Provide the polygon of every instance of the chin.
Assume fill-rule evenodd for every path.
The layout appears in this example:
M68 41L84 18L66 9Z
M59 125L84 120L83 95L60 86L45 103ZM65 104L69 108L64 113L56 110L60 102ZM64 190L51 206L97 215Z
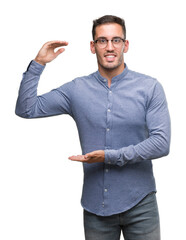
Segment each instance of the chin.
M103 68L108 70L112 70L117 68L122 64L118 64L110 63L111 64L106 64L102 65Z
M112 62L100 61L98 62L100 66L104 69L109 70L113 70L119 68L123 63L124 65L123 60L124 59L116 59L116 61Z

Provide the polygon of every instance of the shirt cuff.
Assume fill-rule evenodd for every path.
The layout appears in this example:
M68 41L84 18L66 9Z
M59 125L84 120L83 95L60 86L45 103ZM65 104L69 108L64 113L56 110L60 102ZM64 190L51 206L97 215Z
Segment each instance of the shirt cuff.
M37 75L41 75L46 65L44 66L40 64L33 60L32 60L29 65L27 69L27 71L31 72Z
M103 161L107 164L111 164L116 165L118 160L118 156L119 158L118 154L118 150L111 150L113 149L110 150L106 149L108 150L104 150L105 154L105 161Z

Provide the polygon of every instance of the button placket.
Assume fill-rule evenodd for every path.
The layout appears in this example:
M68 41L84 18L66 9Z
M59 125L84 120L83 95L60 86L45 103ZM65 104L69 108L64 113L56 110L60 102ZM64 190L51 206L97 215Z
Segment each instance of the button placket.
M112 109L113 93L111 89L108 89L107 98L107 103L106 120L106 134L105 145L105 149L110 149L111 147L111 140L112 122ZM104 169L104 184L103 188L104 204L102 205L105 209L105 204L107 203L109 195L109 182L110 168L109 164L105 164Z
M112 115L112 97L113 99L112 94L113 96L111 89L108 89L107 98L108 102L107 103L107 107L106 122L106 139L105 146L106 148L110 148L111 146L111 131Z

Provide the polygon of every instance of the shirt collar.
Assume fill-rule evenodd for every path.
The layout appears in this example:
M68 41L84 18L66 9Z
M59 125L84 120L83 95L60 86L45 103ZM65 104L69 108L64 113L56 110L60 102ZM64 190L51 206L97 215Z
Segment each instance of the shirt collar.
M112 83L116 81L120 80L124 78L128 72L128 68L125 62L124 64L125 68L124 68L123 72L116 76L112 78ZM96 73L95 71L95 76L101 81L105 83L105 82L109 81L101 75L99 71L99 69Z

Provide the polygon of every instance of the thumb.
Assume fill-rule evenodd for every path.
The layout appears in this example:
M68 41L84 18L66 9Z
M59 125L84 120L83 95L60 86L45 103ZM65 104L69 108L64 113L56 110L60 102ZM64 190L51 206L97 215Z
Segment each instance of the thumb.
M89 156L89 154L85 154L84 158L85 157L86 160Z
M55 57L56 57L60 54L64 52L65 50L65 48L60 48L60 50L59 48L57 52L56 50Z

